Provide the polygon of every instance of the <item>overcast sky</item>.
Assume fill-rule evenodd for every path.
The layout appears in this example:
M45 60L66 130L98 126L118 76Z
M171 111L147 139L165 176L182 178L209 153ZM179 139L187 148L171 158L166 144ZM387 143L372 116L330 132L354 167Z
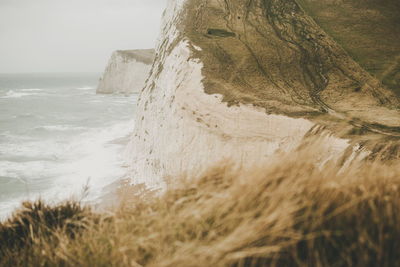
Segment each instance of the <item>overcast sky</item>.
M31 72L102 72L109 57L114 50L146 48L153 48L158 36L161 16L166 4L166 0L0 0L0 73Z

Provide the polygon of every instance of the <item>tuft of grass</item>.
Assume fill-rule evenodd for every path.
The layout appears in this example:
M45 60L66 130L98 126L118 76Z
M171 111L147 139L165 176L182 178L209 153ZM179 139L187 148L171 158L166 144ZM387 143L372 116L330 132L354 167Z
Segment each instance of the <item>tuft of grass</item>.
M30 238L31 234L23 234L24 240L28 237L32 245L19 247L1 245L1 262L15 266L239 266L400 266L400 257L398 253L400 246L400 163L356 162L345 168L333 162L314 165L319 153L315 150L306 148L295 153L284 155L260 165L240 169L228 163L222 163L197 177L176 178L164 194L156 194L140 186L123 187L124 195L131 195L112 214L98 215L79 209L74 216L68 216L44 230L35 231L35 238ZM36 223L44 220L29 220L33 223L24 229L42 229ZM16 222L25 217L24 213L17 213L12 220ZM79 226L83 223L84 227L68 228L65 220Z
M87 218L90 217L94 218L89 208L82 207L79 203L73 202L68 202L53 206L48 205L40 200L34 203L28 202L23 203L21 208L7 221L0 225L0 265L5 266L24 265L29 263L31 258L37 253L36 249L45 246L57 246L59 242L58 235L62 236L71 240L75 239L88 225ZM41 252L42 255L46 255L46 252Z

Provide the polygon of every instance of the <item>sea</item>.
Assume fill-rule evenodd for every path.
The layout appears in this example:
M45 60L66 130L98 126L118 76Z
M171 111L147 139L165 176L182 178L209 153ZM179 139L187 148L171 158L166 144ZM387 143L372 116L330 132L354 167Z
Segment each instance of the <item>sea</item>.
M25 201L34 201L40 199L52 204L68 200L95 202L101 197L106 187L114 183L125 174L127 165L123 158L124 150L134 126L133 118L138 95L97 95L96 88L100 75L96 73L42 73L40 74L0 74L0 220L6 219Z

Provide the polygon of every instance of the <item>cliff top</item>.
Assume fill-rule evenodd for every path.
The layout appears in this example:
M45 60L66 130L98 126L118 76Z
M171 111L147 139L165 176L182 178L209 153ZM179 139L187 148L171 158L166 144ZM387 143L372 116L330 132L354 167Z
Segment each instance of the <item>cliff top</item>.
M400 1L396 0L366 0L362 1L356 0L298 0L308 13L323 29L327 33L347 51L352 58L388 88L392 90L400 97Z
M312 8L313 0L253 0L248 2L240 0L217 1L186 0L184 8L178 9L178 17L170 21L170 25L166 25L165 31L177 27L178 34L173 42L165 42L160 47L159 54L168 54L181 40L187 40L191 45L192 57L199 59L202 64L202 82L205 94L218 94L223 96L223 101L230 106L246 104L262 108L269 114L278 114L309 119L327 128L338 135L361 143L373 139L400 139L400 98L396 95L399 91L398 34L398 6L396 1L358 0L335 1L325 0L320 10ZM352 12L341 15L341 2ZM154 68L162 69L162 60L159 66ZM341 23L336 23L338 14Z
M155 50L153 49L138 49L136 50L118 50L114 53L117 55L122 56L125 60L129 60L134 59L138 61L148 65L152 64L153 61L155 56Z

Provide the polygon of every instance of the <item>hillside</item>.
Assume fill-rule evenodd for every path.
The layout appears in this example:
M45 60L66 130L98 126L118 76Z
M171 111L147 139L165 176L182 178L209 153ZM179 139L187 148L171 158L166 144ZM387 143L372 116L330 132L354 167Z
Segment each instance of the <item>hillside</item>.
M399 108L399 99L349 57L347 53L306 14L295 1L251 1L247 5L242 1L232 1L221 4L217 1L210 1L207 5L191 0L192 7L187 8L186 27L182 30L195 46L202 48L201 52L194 51L194 55L204 63L203 76L207 77L204 83L206 93L211 94L215 93L222 94L225 101L231 104L245 103L263 107L267 112L289 114L310 117L328 113L335 117L344 117L349 120L361 120L367 127L374 128L371 124L380 124L383 128L399 126L399 113L392 108Z
M320 1L310 0L299 0L299 2L318 24L344 48L359 64L373 75L389 88L400 96L400 2L396 0L387 0L383 1L375 0L362 1L358 0L344 0L340 1L324 0Z
M258 161L272 156L278 151L288 151L300 145L305 136L324 134L328 136L326 151L320 153L328 158L362 152L370 157L399 158L400 117L399 98L376 78L363 68L326 32L294 0L212 1L188 0L184 1L170 1L164 17L163 31L157 49L157 56L148 82L139 102L136 128L131 144L132 179L151 184L162 183L162 177L174 176L180 173L206 168L222 158L228 158L241 165L250 165Z

